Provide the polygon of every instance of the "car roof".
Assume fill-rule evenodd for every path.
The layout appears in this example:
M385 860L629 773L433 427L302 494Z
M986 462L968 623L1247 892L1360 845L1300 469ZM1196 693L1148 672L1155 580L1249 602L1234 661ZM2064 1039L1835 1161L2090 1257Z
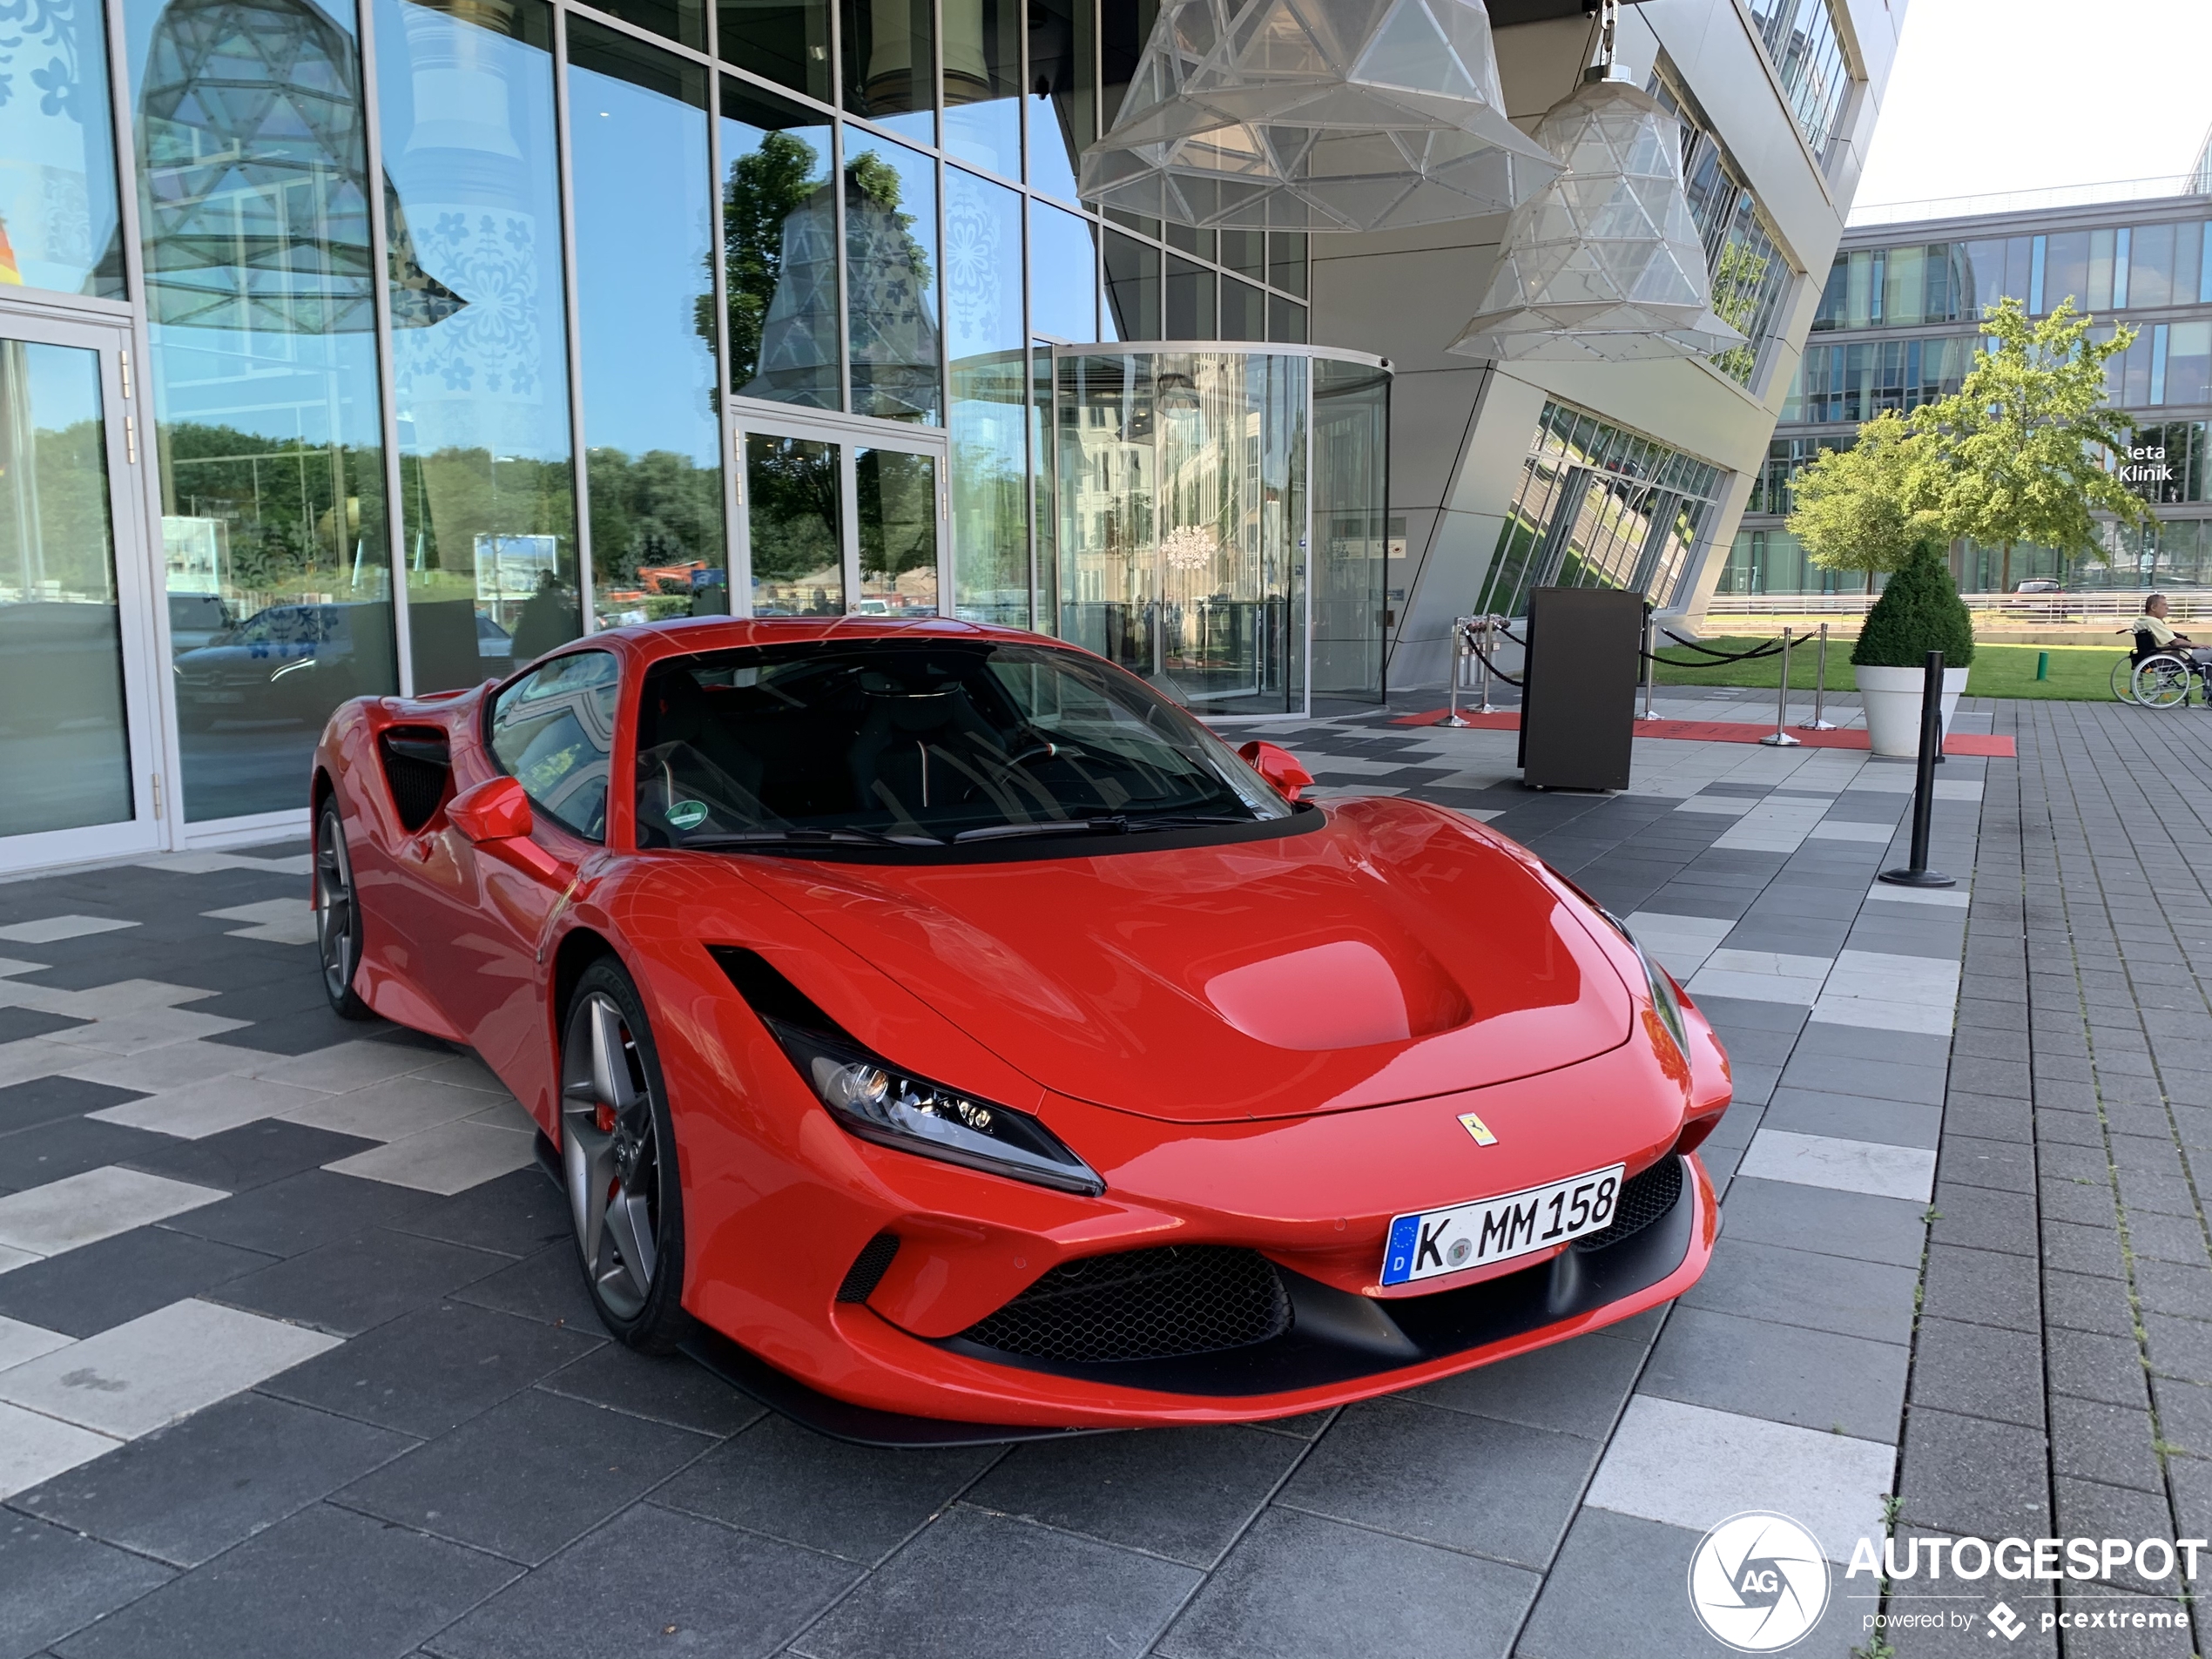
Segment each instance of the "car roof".
M876 615L852 614L836 617L768 618L694 617L625 626L590 636L589 643L623 641L649 663L666 658L754 646L826 640L853 641L889 639L1001 642L1078 651L1054 638L1025 630L943 617L900 618Z

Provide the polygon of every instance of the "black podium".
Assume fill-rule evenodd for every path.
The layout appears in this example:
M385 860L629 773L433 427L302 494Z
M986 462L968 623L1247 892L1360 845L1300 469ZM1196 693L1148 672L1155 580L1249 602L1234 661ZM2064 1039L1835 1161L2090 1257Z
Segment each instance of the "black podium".
M1600 791L1625 789L1629 786L1645 612L1641 593L1602 589L1541 588L1530 592L1519 755L1526 785L1537 787Z

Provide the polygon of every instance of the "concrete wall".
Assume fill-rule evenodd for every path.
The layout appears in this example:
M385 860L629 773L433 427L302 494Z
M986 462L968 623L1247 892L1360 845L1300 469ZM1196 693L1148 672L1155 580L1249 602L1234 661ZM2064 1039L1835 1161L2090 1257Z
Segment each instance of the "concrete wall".
M1393 412L1391 515L1405 520L1406 556L1391 562L1388 586L1402 592L1389 670L1393 685L1439 685L1445 680L1449 625L1480 594L1543 402L1561 399L1709 462L1730 473L1686 591L1695 610L1711 589L1791 380L1839 236L1885 84L1905 0L1843 0L1855 64L1868 78L1856 90L1824 174L1798 133L1748 16L1736 0L1651 0L1624 7L1617 58L1642 82L1662 49L1751 184L1797 272L1780 336L1749 391L1696 360L1622 364L1488 363L1446 353L1479 304L1507 225L1504 214L1407 232L1314 239L1312 338L1383 355L1398 370ZM1573 18L1499 29L1495 41L1510 116L1526 130L1575 86L1595 47L1594 19Z

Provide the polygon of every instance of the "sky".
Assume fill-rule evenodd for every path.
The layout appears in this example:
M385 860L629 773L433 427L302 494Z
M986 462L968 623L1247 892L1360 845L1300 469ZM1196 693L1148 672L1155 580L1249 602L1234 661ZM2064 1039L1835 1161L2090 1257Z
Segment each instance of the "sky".
M2212 0L1888 0L1905 17L1899 49L1856 199L1862 206L2107 182L2181 172L2190 164L2212 118Z

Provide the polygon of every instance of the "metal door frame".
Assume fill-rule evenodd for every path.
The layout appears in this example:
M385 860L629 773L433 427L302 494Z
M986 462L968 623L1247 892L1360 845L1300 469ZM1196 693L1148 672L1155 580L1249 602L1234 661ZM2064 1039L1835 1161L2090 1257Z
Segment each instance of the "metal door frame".
M855 450L862 448L927 455L935 463L939 616L952 614L954 555L949 497L950 474L949 438L945 428L876 421L792 406L765 405L732 398L726 406L725 421L730 433L736 496L728 546L731 614L751 617L752 585L745 442L748 434L833 443L839 453L841 573L847 615L854 612L860 584Z
M172 758L165 737L161 665L165 632L156 615L155 568L146 551L152 544L144 511L146 451L153 442L150 420L142 419L144 375L127 314L103 320L80 309L64 314L0 298L0 338L95 352L99 369L112 570L117 604L125 732L133 815L114 823L0 837L0 873L159 852L178 800Z

